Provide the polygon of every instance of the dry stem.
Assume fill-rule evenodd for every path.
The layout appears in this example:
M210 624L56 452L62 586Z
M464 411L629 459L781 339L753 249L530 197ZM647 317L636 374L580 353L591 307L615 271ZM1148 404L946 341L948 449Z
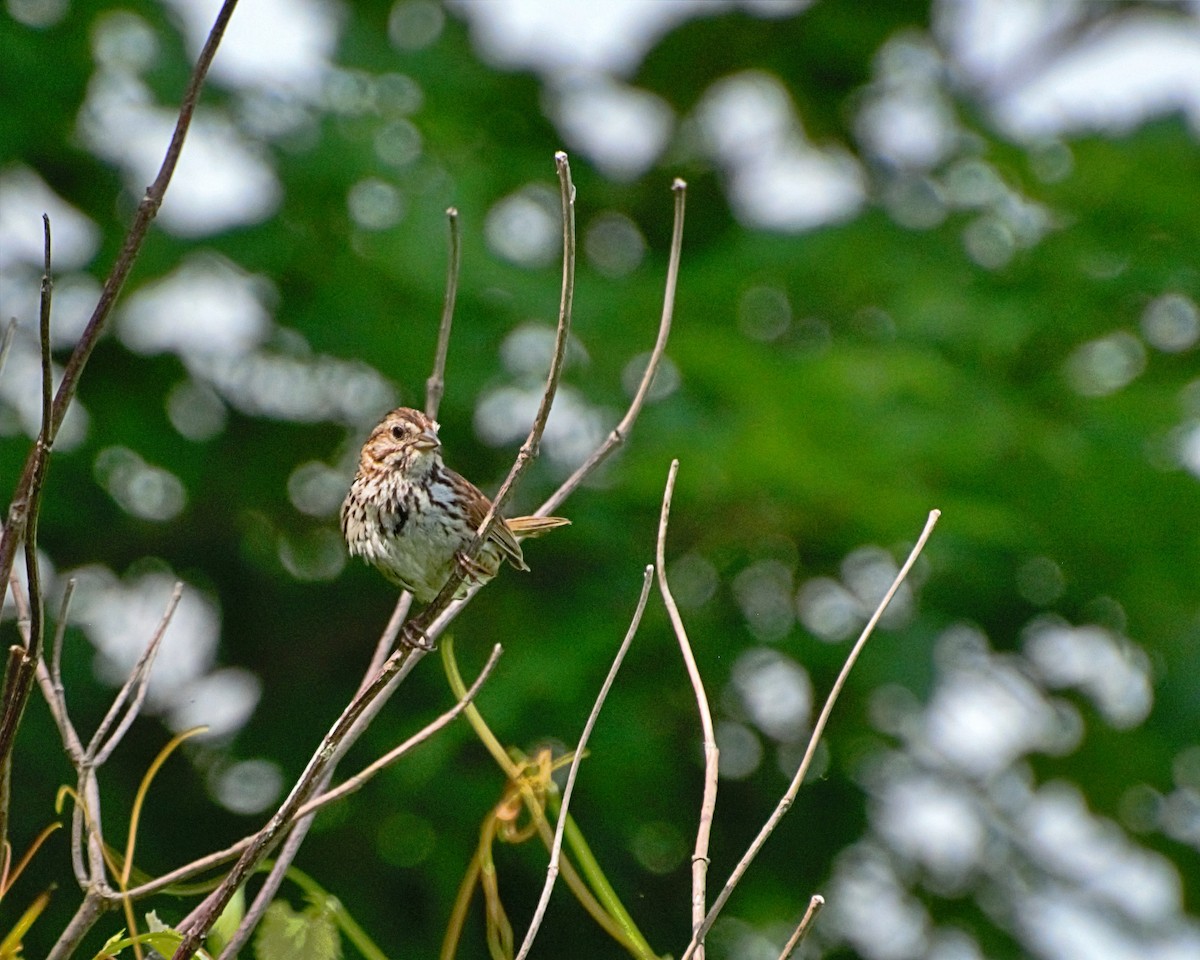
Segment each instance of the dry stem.
M443 310L440 323L433 370L426 382L426 394L425 413L432 420L436 420L445 385L444 375L460 270L460 249L457 208L451 207L446 210L449 229L449 253Z
M706 888L709 842L715 810L719 756L711 714L703 684L682 619L668 585L665 570L665 543L671 503L679 462L673 459L664 492L656 549L659 585L681 652L694 693L701 722L705 770L700 816L692 862L692 931L698 930L705 917ZM701 938L696 954L697 960L704 959L704 946Z

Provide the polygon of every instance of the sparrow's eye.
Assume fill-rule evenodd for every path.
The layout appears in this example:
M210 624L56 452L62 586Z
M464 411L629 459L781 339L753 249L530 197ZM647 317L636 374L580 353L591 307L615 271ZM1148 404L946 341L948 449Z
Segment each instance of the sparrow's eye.
M393 425L390 430L392 438L398 441L402 439L404 435L403 429L398 425Z

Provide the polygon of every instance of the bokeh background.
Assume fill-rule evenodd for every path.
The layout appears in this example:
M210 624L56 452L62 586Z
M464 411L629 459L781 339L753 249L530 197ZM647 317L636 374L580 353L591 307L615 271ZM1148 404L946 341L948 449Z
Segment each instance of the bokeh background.
M523 749L572 743L623 634L652 548L668 462L681 459L667 564L716 713L723 766L711 854L718 887L785 788L821 702L863 621L934 506L945 513L924 558L851 677L807 786L712 933L712 958L774 958L812 892L830 901L802 955L873 960L1188 958L1200 955L1200 370L1200 203L1200 4L960 0L553 2L243 0L215 62L180 168L53 455L40 534L54 598L71 575L79 584L66 635L68 698L78 724L90 730L181 579L187 589L156 673L149 710L102 776L109 840L120 844L138 779L172 731L207 722L212 733L167 765L153 788L139 838L138 867L158 873L242 836L260 824L353 691L396 598L379 576L344 557L335 519L364 431L394 403L422 404L446 273L446 206L461 210L463 270L441 422L451 464L491 491L506 471L540 390L557 306L560 232L552 152L572 153L581 243L571 359L541 458L519 492L518 508L536 506L621 416L653 340L661 302L675 175L690 183L681 285L668 359L630 443L564 510L575 523L528 548L532 574L503 574L456 623L457 651L471 676L498 640L507 650L479 705L502 740ZM22 325L0 382L0 476L14 484L37 424L36 308L43 210L55 227L54 356L66 360L164 148L191 62L215 13L216 0L5 0L0 22L0 299ZM661 603L655 600L593 738L573 809L613 884L658 952L679 954L688 937L689 862L701 786L698 718ZM340 899L390 956L433 956L483 820L504 784L466 725L456 726L320 818L297 863ZM20 852L53 815L55 788L73 780L43 704L27 714L16 756L13 843ZM53 903L26 940L28 957L42 956L79 901L60 832L5 901L3 929L51 882ZM439 665L430 657L400 691L344 768L360 767L451 703ZM621 953L559 889L534 956L615 957ZM520 932L540 889L545 857L534 845L497 851L502 895ZM460 957L487 957L477 902ZM173 922L190 906L166 896L148 905ZM100 924L87 955L122 922Z

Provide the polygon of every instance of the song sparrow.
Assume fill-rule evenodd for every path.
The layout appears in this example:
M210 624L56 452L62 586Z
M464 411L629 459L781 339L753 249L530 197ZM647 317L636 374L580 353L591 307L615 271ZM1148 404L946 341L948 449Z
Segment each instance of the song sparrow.
M550 517L497 518L480 553L468 565L464 554L492 503L475 485L444 465L438 433L439 425L417 410L401 407L390 412L374 429L361 449L358 470L341 510L341 527L351 555L358 555L424 603L431 601L443 587L457 563L471 582L491 580L505 559L518 570L527 570L518 538L533 536L569 523L565 518Z

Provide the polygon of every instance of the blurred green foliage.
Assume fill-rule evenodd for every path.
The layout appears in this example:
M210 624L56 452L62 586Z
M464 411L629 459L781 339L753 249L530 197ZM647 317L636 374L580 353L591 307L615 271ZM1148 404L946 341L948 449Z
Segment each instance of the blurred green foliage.
M648 406L624 450L563 509L574 525L530 546L531 575L503 574L456 623L457 650L469 677L497 641L507 652L478 702L496 733L518 747L573 744L634 607L670 459L682 460L668 544L692 641L720 721L758 745L762 761L721 784L709 876L719 885L782 793L803 727L773 738L737 685L743 654L764 646L808 673L818 708L849 647L815 638L794 605L816 578L850 581L843 560L868 545L900 559L933 506L945 514L921 565L911 608L870 645L834 716L818 772L732 901L709 956L748 957L782 942L814 891L831 897L806 956L1110 956L1049 939L1021 918L1065 888L1085 904L1103 903L1077 874L992 848L1016 842L993 783L1078 788L1096 824L1120 823L1125 848L1144 853L1179 887L1144 917L1114 913L1124 944L1196 942L1200 784L1196 756L1200 470L1195 341L1157 347L1151 312L1173 308L1185 341L1200 297L1200 147L1183 116L1153 117L1127 133L1018 144L992 123L979 91L939 78L956 130L953 146L926 170L906 170L873 153L858 132L861 107L878 90L883 48L904 36L936 48L929 4L822 2L795 16L760 18L740 9L689 20L659 39L628 82L662 98L679 122L660 161L634 180L611 179L571 142L581 236L614 212L641 231L646 255L621 272L580 254L569 391L606 430L628 402L626 366L653 344L665 273L673 176L689 181L687 228L670 361L678 386ZM340 4L334 67L313 92L252 93L217 75L205 91L200 116L221 116L277 177L281 199L269 216L198 236L156 227L125 291L125 304L186 263L219 264L254 281L270 325L239 357L197 349L133 350L128 315L98 348L79 391L87 432L54 455L42 511L41 546L58 573L98 564L133 586L147 572L182 578L220 614L218 665L245 668L261 680L262 700L241 730L163 769L140 828L138 867L157 873L238 839L267 815L224 809L211 787L236 761L266 759L290 782L354 689L395 598L373 571L328 559L336 508L296 509L295 470L316 462L347 478L364 431L393 399L420 406L443 296L447 205L462 212L463 268L441 420L452 466L493 490L517 445L488 445L474 428L482 396L538 380L500 357L522 324L551 327L559 299L557 255L517 263L486 240L488 216L513 195L555 205L552 152L565 144L544 109L552 95L536 73L488 65L453 8L430 43L414 51L389 42L390 2ZM664 612L654 603L594 735L572 812L654 948L679 955L689 933L689 857L702 782L695 711ZM505 788L485 752L460 723L321 817L298 860L392 956L433 956L481 823ZM154 38L139 75L155 105L173 112L190 62L172 6L78 0L42 28L2 15L0 174L27 167L100 230L82 274L100 281L113 261L142 182L93 152L81 130L81 104L98 83L97 37L118 10ZM984 676L1010 666L1071 733L1054 749L1031 745L991 771L946 775L988 833L987 855L954 882L887 839L887 763L946 774L920 730L953 676L949 627L968 625L987 641L971 653ZM712 83L750 69L776 78L814 144L846 149L862 164L866 205L845 221L806 231L765 231L733 216L731 174L703 145L696 116ZM1058 682L1034 649L1038 623L1095 625L1132 678L1150 678L1154 709L1115 718L1087 683ZM883 849L922 934L890 955L855 939L835 894L850 896L853 858ZM43 703L34 702L23 726L15 766L13 843L21 851L53 816L54 790L72 777ZM49 883L59 887L26 941L27 956L43 956L78 902L64 830L48 843L0 912L0 931ZM446 708L450 694L432 658L405 684L344 767L360 767ZM118 446L179 479L186 503L162 521L135 515L113 496L99 454ZM106 826L118 843L139 777L169 734L153 718L142 721L102 774ZM68 703L84 730L102 717L110 689L93 675L92 632L74 623L66 632ZM618 953L560 891L534 956L610 957ZM520 934L540 889L544 859L530 846L497 854L504 903ZM16 392L37 386L10 362L0 412L0 476L14 483L31 441ZM5 310L32 328L37 266L6 256ZM290 371L329 402L282 413L263 402ZM544 456L517 497L523 509L552 491L566 468ZM171 397L215 426L190 440L170 415ZM787 598L777 633L756 622L758 596ZM397 202L393 221L366 227L351 198L368 181L366 217ZM145 907L176 921L189 906L163 897ZM301 119L269 137L262 130L291 110ZM464 940L485 957L481 917ZM963 936L982 952L936 953ZM350 381L380 402L356 408ZM92 950L116 930L100 923Z

